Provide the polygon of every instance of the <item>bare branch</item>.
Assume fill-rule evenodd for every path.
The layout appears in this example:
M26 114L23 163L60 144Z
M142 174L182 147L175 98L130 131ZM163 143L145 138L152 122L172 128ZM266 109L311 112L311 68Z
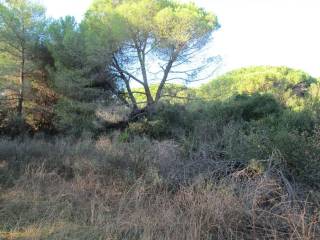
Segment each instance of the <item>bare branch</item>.
M139 94L146 95L146 93L144 92L134 91L131 93L135 94Z
M162 95L162 97L167 97L179 99L190 100L197 100L199 101L203 99L199 98L194 98L186 96L187 97L181 96L167 94L163 94L165 95Z
M136 77L130 73L125 70L121 68L116 58L114 56L113 58L114 62L113 66L117 69L120 74L122 73L133 79L137 82L144 86L144 83Z

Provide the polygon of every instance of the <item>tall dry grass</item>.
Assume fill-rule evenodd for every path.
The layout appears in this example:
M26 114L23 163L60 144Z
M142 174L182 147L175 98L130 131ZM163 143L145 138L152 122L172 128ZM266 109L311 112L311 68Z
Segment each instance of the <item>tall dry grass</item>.
M316 192L305 193L299 185L290 183L279 168L272 164L278 155L270 156L268 168L262 171L254 165L238 168L231 164L209 159L198 154L194 157L186 158L178 144L172 141L157 142L142 138L137 138L128 143L121 143L116 138L103 137L98 140L82 139L77 141L65 138L48 141L41 139L26 139L22 141L1 139L0 144L0 171L1 181L0 206L0 239L178 239L292 239L303 240L320 239L320 209L315 200L317 196Z

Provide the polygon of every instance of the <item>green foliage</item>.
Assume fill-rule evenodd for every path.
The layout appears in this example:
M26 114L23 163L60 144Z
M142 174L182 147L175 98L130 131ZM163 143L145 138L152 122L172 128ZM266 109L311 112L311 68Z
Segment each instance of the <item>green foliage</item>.
M272 94L284 104L294 108L301 109L301 97L308 95L308 88L311 84L316 82L316 79L305 73L299 70L295 70L285 67L257 66L259 67L250 67L232 71L216 79L200 88L200 95L206 99L219 100L217 99L225 100L236 94L249 93L247 94L258 93L268 93Z
M204 154L206 158L236 162L249 166L253 164L260 172L267 168L268 159L275 154L277 155L274 163L286 172L287 176L293 177L300 181L307 182L314 185L319 177L315 169L320 169L317 153L320 149L313 138L317 139L315 131L318 121L312 111L292 111L290 108L283 106L273 95L256 93L251 95L246 94L238 95L224 101L196 102L187 105L179 104L160 104L151 119L131 124L126 133L130 136L141 135L146 135L156 139L173 138L180 142L184 148L184 154L189 158L200 158Z
M209 102L195 102L187 105L183 104L177 104L163 103L158 105L155 111L156 113L147 120L146 119L130 125L129 130L133 133L141 135L145 134L151 137L156 138L171 137L180 139L187 135L192 134L197 127L195 126L205 123L215 122L217 124L225 125L231 122L248 122L265 121L265 119L279 119L285 111L285 108L271 95L255 94L251 96L246 94L244 95L238 95L225 102L221 101Z
M232 112L234 113L239 112L242 119L246 121L254 120L258 120L262 118L264 118L270 115L279 113L282 111L282 107L272 95L265 95L255 94L251 96L244 94L246 95L238 95L233 98L231 102Z
M199 116L195 118L199 120L203 119L210 119L218 121L222 123L226 123L232 121L247 121L258 120L280 114L284 111L284 107L271 95L267 94L261 94L257 93L252 95L244 94L240 95L236 95L228 100L224 101L217 101L196 103L191 107L192 111L197 112Z
M59 100L55 107L55 116L54 125L56 129L60 132L65 134L69 134L79 136L85 132L92 133L96 133L98 128L97 119L95 113L96 106L93 104L83 102L73 101L65 98Z
M59 95L60 99L55 107L55 120L54 124L59 132L81 136L81 132L96 132L98 125L98 118L95 113L99 105L104 105L111 100L112 94L108 91L111 89L104 86L112 86L117 84L109 81L108 76L102 68L94 62L91 62L87 52L87 47L85 41L84 33L73 17L67 16L67 17L56 20L51 23L48 29L49 38L47 42L47 45L54 59L54 65L50 70L50 76L54 89Z
M107 65L107 68L120 83L122 88L125 88L128 95L128 101L136 108L140 107L137 103L136 95L132 94L130 85L132 80L142 86L140 90L146 99L147 105L153 105L158 102L163 95L163 88L167 84L169 73L174 72L173 69L179 70L178 66L183 67L197 51L203 48L210 38L213 31L219 28L217 17L192 3L179 3L175 1L167 0L158 1L154 0L122 1L116 2L108 0L95 0L86 14L86 17L82 24L86 41L87 51L89 58L94 62ZM162 67L158 74L152 73L148 70L157 58ZM194 77L199 73L203 66L198 67L194 66L196 70L192 71L185 71L186 79ZM154 79L160 79L159 84L151 87L149 84ZM150 89L158 86L155 90ZM162 75L160 78L156 75ZM153 90L155 93L151 94Z
M87 13L85 23L89 30L93 30L103 36L107 37L104 41L108 39L115 40L119 43L137 38L139 41L146 37L155 40L160 48L165 48L193 43L193 42L206 35L218 26L216 17L193 4L183 4L165 0L157 1L152 0L126 1L122 1L118 3L114 3L109 0L96 0ZM107 32L109 34L103 34Z
M17 81L17 77L20 73L20 69L21 61L23 60L30 76L33 71L40 69L37 62L37 52L41 43L46 23L44 8L40 5L28 0L7 0L0 4L0 47L1 51L0 54L0 64L1 68L0 73L0 80L3 84L5 79L6 86L10 87L9 83L16 85L20 85ZM33 75L29 81L32 81Z
M48 82L48 74L46 67L52 63L52 59L48 50L44 44L46 37L46 28L47 22L44 7L32 1L26 0L9 0L0 2L0 80L1 106L7 114L4 121L7 126L7 132L11 132L9 122L13 115L18 114L21 121L25 123L33 132L46 130L51 131L50 127L52 118L52 106L55 102L55 96Z
M64 67L68 69L78 69L84 67L84 62L86 57L85 52L84 43L84 39L81 35L78 25L74 17L68 16L59 20L55 20L48 26L48 34L50 38L47 42L48 47L55 61L55 68Z
M107 99L108 95L103 89L98 89L87 86L90 82L88 78L84 76L87 70L79 69L68 69L63 67L60 67L54 71L52 69L50 75L53 81L55 91L61 95L70 99L80 101L91 102L104 97Z
M84 86L90 82L85 76L86 71L85 66L86 59L83 39L82 38L78 26L73 17L65 17L64 19L56 20L50 24L48 31L51 40L46 43L54 59L54 67L51 71L51 76L55 89L61 94L66 97L79 100L88 96L88 91Z
M20 48L25 48L26 56L31 54L32 50L36 47L36 43L39 42L42 36L45 25L45 11L44 7L31 1L25 0L8 0L3 3L0 3L0 31L1 35L0 42L4 48L3 51L9 53L13 58Z

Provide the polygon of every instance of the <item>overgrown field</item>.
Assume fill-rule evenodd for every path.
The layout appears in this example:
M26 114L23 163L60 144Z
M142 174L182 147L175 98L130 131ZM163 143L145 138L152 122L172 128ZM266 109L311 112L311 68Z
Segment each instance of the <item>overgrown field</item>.
M264 71L252 89L242 89L237 72L229 74L225 91L212 89L209 84L192 92L201 97L211 91L213 99L171 102L158 104L154 114L130 123L121 130L109 129L107 125L96 124L103 118L105 122L114 123L126 120L128 109L115 106L98 110L95 121L93 115L77 115L75 111L65 111L53 124L66 128L66 132L60 130L54 135L38 133L32 136L11 134L0 139L0 239L206 239L280 239L315 240L320 238L320 153L319 88L317 80L300 73L290 80L290 72L277 75L278 70L287 71L283 68L277 68L274 73ZM7 130L12 133L15 128L12 124ZM273 85L284 87L277 91ZM229 92L233 93L229 98L224 95ZM222 96L215 96L220 91Z
M302 71L282 66L253 66L232 71L200 85L215 73L222 62L221 56L211 56L215 49L216 31L223 27L214 13L189 1L165 0L92 0L79 23L73 15L54 19L47 14L44 6L35 0L0 0L0 239L51 240L232 240L320 240L320 80Z
M286 177L285 170L278 167L283 157L276 151L262 162L254 161L245 166L235 161L226 162L214 157L218 152L218 144L203 145L212 150L211 155L202 147L191 153L186 154L182 147L174 141L158 141L137 137L129 143L121 143L116 135L111 138L103 137L96 140L85 138L77 141L64 138L47 141L40 139L29 139L11 141L3 139L0 143L1 168L0 223L0 238L5 239L318 239L320 235L319 218L319 193L301 184L294 184ZM230 154L228 151L219 154Z

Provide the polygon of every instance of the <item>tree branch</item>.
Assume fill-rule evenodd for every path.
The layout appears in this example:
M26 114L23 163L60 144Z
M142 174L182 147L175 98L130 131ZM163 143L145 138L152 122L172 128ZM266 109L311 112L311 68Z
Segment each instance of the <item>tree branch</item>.
M116 68L119 73L119 74L123 74L127 75L131 78L135 80L137 82L144 86L144 82L143 82L130 73L125 70L121 68L116 58L114 56L113 58L114 62L113 66Z

